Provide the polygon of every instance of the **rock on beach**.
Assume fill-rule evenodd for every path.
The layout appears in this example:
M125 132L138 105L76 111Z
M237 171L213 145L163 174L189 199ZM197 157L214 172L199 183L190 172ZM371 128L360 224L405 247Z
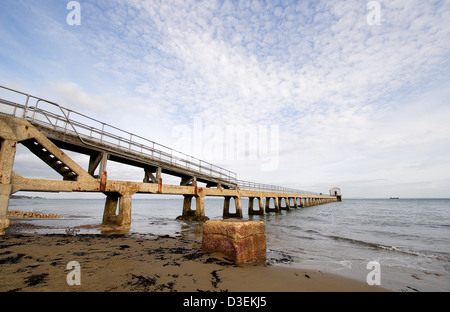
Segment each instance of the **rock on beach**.
M202 250L209 252L221 252L234 261L238 263L242 263L265 257L266 253L266 248L265 225L263 221L251 221L231 219L215 220L206 221L203 227Z
M9 210L7 214L7 217L10 218L41 218L45 219L56 218L62 217L55 213L44 214L37 212L26 212L15 210Z

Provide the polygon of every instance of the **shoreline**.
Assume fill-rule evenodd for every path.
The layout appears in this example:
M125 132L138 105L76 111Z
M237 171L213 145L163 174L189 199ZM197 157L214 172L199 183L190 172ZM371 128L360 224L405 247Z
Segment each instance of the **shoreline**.
M270 258L263 261L240 265L236 265L220 253L202 253L200 241L181 236L122 234L80 234L76 235L58 234L24 234L18 229L0 237L0 292L192 292L360 292L389 291L383 288L324 272L290 267L283 264L283 260ZM80 264L81 285L68 286L67 277L71 271L67 266L73 260Z

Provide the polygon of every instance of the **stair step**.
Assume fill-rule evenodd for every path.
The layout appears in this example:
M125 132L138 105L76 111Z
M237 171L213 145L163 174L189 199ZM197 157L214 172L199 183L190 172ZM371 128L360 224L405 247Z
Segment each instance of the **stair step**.
M76 180L77 174L65 164L49 151L35 140L28 140L22 142L30 151L42 160L53 169L57 172L63 176L63 180L67 180L71 181Z

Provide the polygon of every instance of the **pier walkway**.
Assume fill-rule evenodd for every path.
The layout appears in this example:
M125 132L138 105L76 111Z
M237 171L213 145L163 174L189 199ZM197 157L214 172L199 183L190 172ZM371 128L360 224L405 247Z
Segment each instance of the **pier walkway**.
M134 134L61 106L56 103L15 90L0 85L0 236L8 226L9 221L6 217L10 195L20 191L65 192L101 192L106 195L103 224L126 228L131 225L131 197L137 193L166 194L184 195L184 199L181 218L201 220L206 220L204 201L205 196L224 196L223 217L242 217L241 198L249 198L248 214L261 214L337 201L338 196L330 196L289 188L246 181L238 180L236 173L157 143L141 136ZM14 160L18 142L22 144L51 168L61 175L62 180L36 179L23 177L13 171ZM109 160L141 168L143 172L143 182L108 180L106 167ZM88 168L83 168L62 151L67 150L90 156ZM162 174L180 177L180 185L163 184ZM233 198L235 209L230 212L230 204ZM191 209L191 202L195 197L195 209ZM205 187L199 187L197 183L205 183ZM258 205L253 205L256 198Z

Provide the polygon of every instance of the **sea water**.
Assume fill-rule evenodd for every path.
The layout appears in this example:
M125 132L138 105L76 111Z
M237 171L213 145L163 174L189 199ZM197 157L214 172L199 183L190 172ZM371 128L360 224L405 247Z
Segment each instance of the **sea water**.
M372 269L367 263L374 261L379 264L380 286L395 291L450 291L450 199L345 199L339 202L266 214L262 216L251 216L247 214L248 200L242 199L243 219L262 220L266 223L267 257L279 257L285 260L283 265L337 274L365 282ZM103 213L104 199L11 199L9 209L45 213L56 213L64 217L57 219L23 219L19 221L47 227L32 231L40 234L53 233L66 233L68 228L85 225L97 225L101 223ZM175 220L182 212L183 197L163 198L147 198L135 194L132 203L132 222L129 234L186 236L196 239L201 238L201 223ZM211 219L222 219L223 199L207 197L205 201L206 215ZM99 229L82 227L77 234L98 233Z

